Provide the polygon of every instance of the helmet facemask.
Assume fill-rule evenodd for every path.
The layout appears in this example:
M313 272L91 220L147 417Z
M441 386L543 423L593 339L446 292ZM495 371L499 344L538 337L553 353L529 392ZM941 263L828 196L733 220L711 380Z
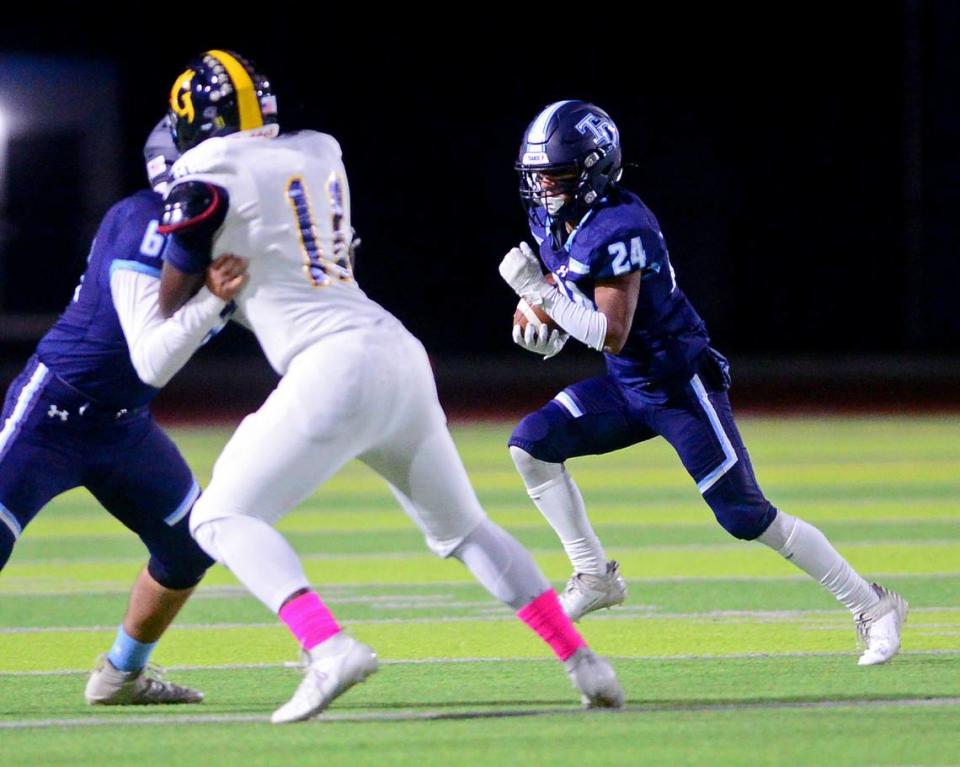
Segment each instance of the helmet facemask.
M170 183L172 166L180 156L173 142L168 118L166 116L158 122L149 135L143 149L146 170L149 182L154 191L160 194L165 194Z
M622 173L619 163L619 152L611 153L599 147L580 162L571 164L534 166L519 163L515 166L520 176L519 194L529 219L534 226L546 224L552 232L554 247L560 248L568 236L567 223L576 224L585 215L592 205L603 198L612 182L618 181ZM615 167L612 177L609 172Z
M532 208L545 210L550 217L557 218L565 207L575 198L583 176L575 166L558 167L546 169L526 166L517 166L520 177L520 196L528 210Z

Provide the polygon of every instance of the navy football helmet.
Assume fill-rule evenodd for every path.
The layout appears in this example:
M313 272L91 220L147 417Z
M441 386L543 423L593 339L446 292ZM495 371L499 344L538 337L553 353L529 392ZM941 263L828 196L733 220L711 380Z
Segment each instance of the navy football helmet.
M173 142L168 117L164 116L151 131L144 146L143 151L147 174L151 187L160 194L165 194L171 179L171 170L173 165L180 156Z
M199 55L176 80L170 93L168 114L172 136L179 151L184 152L208 138L244 131L262 131L263 135L275 136L278 131L276 99L267 78L257 72L249 61L235 53L221 50L211 50Z
M619 180L622 173L622 156L618 129L608 114L600 108L581 100L567 100L554 103L543 109L526 129L515 168L520 173L520 196L532 221L542 223L545 210L552 228L563 229L566 222L579 220L591 206L603 197L611 184Z

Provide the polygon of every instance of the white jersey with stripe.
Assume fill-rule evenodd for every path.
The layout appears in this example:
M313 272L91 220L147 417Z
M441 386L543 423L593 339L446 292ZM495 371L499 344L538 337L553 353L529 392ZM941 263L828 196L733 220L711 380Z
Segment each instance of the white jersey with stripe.
M330 136L309 130L272 138L237 135L210 139L185 153L173 167L174 183L205 181L226 189L230 205L224 223L214 239L212 258L229 253L249 259L249 283L235 299L276 371L285 374L293 357L320 338L344 330L370 326L393 316L366 296L354 279L350 257L352 237L349 190L338 142Z

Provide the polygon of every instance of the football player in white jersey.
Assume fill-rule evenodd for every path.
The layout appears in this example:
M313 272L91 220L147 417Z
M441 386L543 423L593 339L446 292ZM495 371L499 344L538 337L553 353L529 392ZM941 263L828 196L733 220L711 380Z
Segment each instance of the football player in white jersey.
M242 56L214 49L196 59L174 84L170 97L172 133L182 155L174 168L161 231L176 237L178 257L165 262L161 285L161 309L169 316L192 293L210 259L229 252L249 260L249 284L237 297L238 314L248 322L282 380L260 409L243 420L216 463L212 482L192 511L191 528L201 547L222 564L287 625L309 658L305 677L292 698L272 715L275 723L305 720L325 709L336 697L378 669L373 649L343 633L334 616L310 586L295 551L272 526L347 462L356 457L382 476L436 555L460 559L492 594L511 607L556 652L588 707L619 707L624 696L611 666L591 651L561 609L557 597L529 555L510 535L485 517L448 432L425 349L391 314L367 297L354 280L351 264L350 198L339 146L333 137L310 131L278 136L276 101L269 83Z

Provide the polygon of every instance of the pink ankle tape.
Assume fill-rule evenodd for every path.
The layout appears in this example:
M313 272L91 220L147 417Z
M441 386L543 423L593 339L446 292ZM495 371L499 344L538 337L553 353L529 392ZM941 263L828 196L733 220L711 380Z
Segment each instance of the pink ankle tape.
M561 661L565 661L581 647L585 647L586 643L577 631L570 620L564 613L554 590L550 589L519 610L516 615L539 635L552 649Z
M305 650L309 650L337 633L341 630L329 608L322 602L316 592L310 591L286 603L279 612L279 616Z

